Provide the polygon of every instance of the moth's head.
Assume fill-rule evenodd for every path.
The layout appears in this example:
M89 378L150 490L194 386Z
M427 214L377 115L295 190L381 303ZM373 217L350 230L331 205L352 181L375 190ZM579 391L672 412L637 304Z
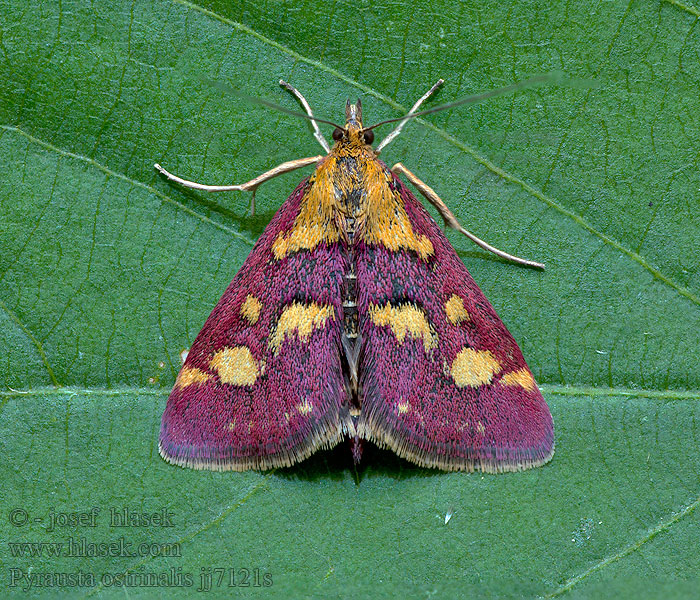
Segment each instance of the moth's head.
M344 128L336 128L332 135L333 139L337 142L344 141L352 144L365 145L371 145L374 140L374 135L372 130L363 130L362 117L362 108L361 101L358 97L358 101L354 104L348 99L346 103L346 123Z

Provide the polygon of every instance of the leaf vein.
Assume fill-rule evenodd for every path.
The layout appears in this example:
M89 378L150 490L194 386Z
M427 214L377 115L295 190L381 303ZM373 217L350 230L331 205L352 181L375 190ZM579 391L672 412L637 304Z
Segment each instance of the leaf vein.
M700 10L692 6L687 5L683 3L678 0L663 0L663 1L691 14L697 17L700 17Z
M21 135L33 143L58 154L93 166L107 175L121 180L139 188L143 189L156 196L166 203L170 204L192 216L206 223L226 232L251 246L255 245L254 241L234 229L213 220L188 207L151 186L117 172L89 157L70 152L38 138L15 126L0 124L0 129Z
M22 330L36 347L37 351L53 385L59 387L60 385L48 360L48 358L41 342L36 338L32 332L6 304L0 298L0 309L4 310L11 320L15 322Z
M181 545L190 541L200 534L210 529L222 521L235 510L239 508L258 492L261 488L265 486L275 471L273 470L267 474L257 483L240 499L232 505L223 510L220 514L212 519L207 523L203 524L193 531L170 543ZM123 570L125 574L146 564L159 556L148 556ZM90 597L97 593L103 588L101 584L91 590L85 597Z
M553 598L563 595L584 580L590 575L599 571L609 565L616 562L637 551L645 544L653 540L655 537L669 529L685 517L691 514L700 504L700 497L699 497L679 511L672 514L670 518L661 522L647 531L644 535L634 542L624 547L616 553L608 556L581 573L567 580L563 585L541 597L546 599Z

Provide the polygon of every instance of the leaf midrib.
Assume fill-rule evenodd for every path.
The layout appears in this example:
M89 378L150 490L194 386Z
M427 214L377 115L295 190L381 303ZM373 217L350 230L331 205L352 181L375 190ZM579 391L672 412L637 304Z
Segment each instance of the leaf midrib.
M696 399L700 401L700 390L660 390L643 388L576 386L572 386L557 384L537 384L544 395L569 396L581 396L601 398L623 397L628 398L633 397L657 400L679 401ZM0 399L8 400L15 398L54 395L67 395L76 396L81 394L95 396L145 395L156 396L167 396L170 392L170 388L131 386L121 386L113 388L99 387L86 387L60 386L53 387L38 387L22 390L12 389L0 391Z

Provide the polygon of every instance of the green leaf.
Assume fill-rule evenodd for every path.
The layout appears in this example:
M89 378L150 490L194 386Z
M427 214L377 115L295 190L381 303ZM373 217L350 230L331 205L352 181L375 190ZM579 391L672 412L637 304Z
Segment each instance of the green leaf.
M19 596L186 596L200 585L200 569L233 569L239 585L243 570L272 577L272 587L230 588L214 581L213 597L242 593L268 597L598 597L605 595L671 596L689 594L700 567L695 547L700 533L698 432L700 297L699 49L698 7L680 2L613 4L482 3L473 7L442 2L355 3L99 2L26 3L4 0L0 5L0 371L2 422L1 582ZM287 174L260 187L255 218L245 217L249 198L239 193L212 196L183 190L155 175L154 161L185 178L212 183L242 182L283 161L320 153L307 123L224 94L208 82L219 81L296 110L296 102L276 84L281 77L299 87L319 116L341 121L346 98L361 96L368 123L402 115L440 76L447 80L432 106L557 69L596 86L557 85L532 89L432 115L411 124L381 155L387 163L403 162L436 190L467 228L497 247L548 264L542 273L497 261L452 231L448 237L519 343L556 419L557 452L550 466L507 475L446 474L418 469L386 453L372 450L355 473L346 447L319 454L298 467L266 474L197 472L168 466L156 453L160 416L185 350L272 216L302 175ZM69 541L91 543L177 544L172 556L52 556L8 543ZM166 512L173 526L111 527L108 512L126 507L133 513ZM95 527L72 524L46 531L53 513L87 513L99 507ZM79 573L96 579L72 583L41 574Z

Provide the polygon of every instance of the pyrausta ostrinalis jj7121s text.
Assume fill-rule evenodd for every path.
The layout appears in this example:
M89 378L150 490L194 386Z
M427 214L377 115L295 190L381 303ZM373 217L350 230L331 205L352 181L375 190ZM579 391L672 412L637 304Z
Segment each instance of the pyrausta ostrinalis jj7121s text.
M314 165L314 172L300 183L277 212L197 336L180 371L162 417L159 449L165 460L181 466L218 470L266 469L294 464L321 448L330 448L349 437L355 462L360 459L363 440L373 442L417 464L445 470L515 471L547 463L554 453L552 417L520 349L434 220L398 176L403 175L439 211L445 222L488 250L515 262L543 267L495 249L466 231L434 191L400 163L390 168L377 157L410 118L515 89L519 84L420 112L418 108L441 83L442 79L402 118L395 130L373 149L374 127L363 126L361 104L347 102L345 126L315 118L301 93L280 81L301 103L317 137L327 154L284 163L243 185L209 186L184 180L155 165L164 176L184 186L204 191L255 190L263 181L297 168ZM318 122L335 124L331 148L320 132Z

